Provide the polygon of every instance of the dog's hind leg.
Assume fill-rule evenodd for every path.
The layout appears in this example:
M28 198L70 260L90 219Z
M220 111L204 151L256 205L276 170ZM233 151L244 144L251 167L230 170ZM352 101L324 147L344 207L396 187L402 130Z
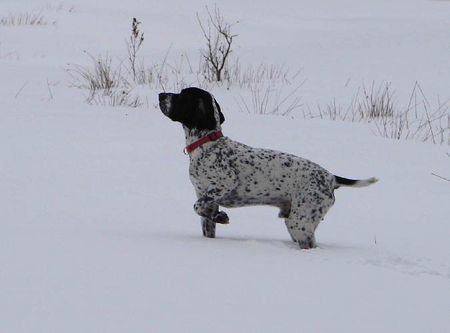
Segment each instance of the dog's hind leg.
M300 248L304 249L315 248L316 246L315 234L314 234L317 227L322 220L334 201L334 195L322 195L322 197L311 191L309 194L298 195L293 198L289 216L285 220L286 226L292 239L299 244Z
M298 243L301 249L306 249L315 248L316 244L314 232L314 228L313 223L309 222L306 220L298 217L295 212L291 212L291 216L285 219L286 226L289 233L293 241Z

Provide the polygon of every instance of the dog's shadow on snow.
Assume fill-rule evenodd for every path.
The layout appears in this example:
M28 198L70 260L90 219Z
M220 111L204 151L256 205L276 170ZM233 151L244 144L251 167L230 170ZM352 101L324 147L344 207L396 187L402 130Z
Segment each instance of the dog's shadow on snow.
M204 240L208 242L218 242L223 245L229 243L237 243L241 245L267 246L294 250L303 251L313 251L317 252L322 251L339 251L358 250L358 247L349 245L334 243L322 243L318 242L317 247L310 249L301 249L298 244L293 241L289 239L283 239L247 236L219 236L213 239L204 237L200 235L187 235L181 236L180 233L177 237L187 238L191 240L199 241Z
M335 260L347 264L354 264L382 269L394 270L401 273L415 276L428 275L436 276L450 279L450 274L445 270L448 270L448 265L444 265L441 269L437 269L430 264L421 262L418 258L411 257L405 258L385 250L365 247L357 244L349 244L330 242L323 243L318 241L317 247L312 249L301 249L293 240L265 237L241 236L219 236L213 239L204 237L200 234L186 234L178 233L173 235L165 234L166 238L175 239L182 242L190 241L207 246L219 247L223 250L226 247L238 248L240 249L245 248L258 251L263 250L278 250L282 251L287 249L301 253L313 254L315 259L320 258L327 260Z
M230 245L237 244L245 246L253 245L259 247L268 246L272 248L288 249L301 251L328 252L354 251L358 252L362 249L358 246L339 243L326 242L326 243L318 242L317 247L310 249L300 249L299 245L288 238L276 238L246 235L238 236L218 236L215 238L206 238L197 233L173 232L166 232L160 231L148 233L141 232L131 232L127 233L121 232L108 232L102 231L103 235L107 234L126 239L129 239L147 241L152 238L155 238L161 240L173 240L177 242L195 242L200 244L217 245L225 246Z
M224 236L220 236L215 238L216 240L226 242L230 242L243 244L248 245L252 244L259 245L267 245L295 249L300 249L297 244L292 241L288 240L277 239L271 238L256 237L252 237Z

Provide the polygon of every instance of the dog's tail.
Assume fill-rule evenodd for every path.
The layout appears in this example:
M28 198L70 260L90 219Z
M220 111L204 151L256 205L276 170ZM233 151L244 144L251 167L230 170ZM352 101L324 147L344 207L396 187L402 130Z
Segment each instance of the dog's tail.
M362 180L357 180L349 179L337 176L335 176L336 187L334 188L339 188L340 186L355 187L365 187L375 183L379 180L378 179L374 177Z

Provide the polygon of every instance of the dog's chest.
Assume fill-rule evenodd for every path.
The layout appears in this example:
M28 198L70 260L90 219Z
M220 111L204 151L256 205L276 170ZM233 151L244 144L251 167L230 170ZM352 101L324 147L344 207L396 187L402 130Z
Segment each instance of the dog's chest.
M190 159L189 172L191 181L197 192L204 193L211 189L220 188L231 188L234 186L235 178L235 173L230 166L230 160L220 152L222 150L212 149L214 150L200 151Z

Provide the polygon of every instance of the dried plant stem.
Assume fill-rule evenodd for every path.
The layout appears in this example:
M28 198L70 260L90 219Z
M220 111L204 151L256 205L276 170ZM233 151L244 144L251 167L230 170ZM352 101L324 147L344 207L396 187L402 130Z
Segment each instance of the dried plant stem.
M450 179L448 179L437 174L433 173L430 174L441 179L445 181L450 182Z
M28 81L24 83L18 91L15 96L15 99L19 96L22 91L28 83Z
M132 20L132 29L131 33L130 38L127 44L128 58L130 64L130 68L132 73L133 79L136 83L136 60L137 54L144 40L144 34L139 29L140 22L134 17Z
M214 13L212 13L206 5L206 8L208 18L205 27L205 25L197 12L197 20L201 29L206 42L206 49L201 52L206 62L207 78L213 81L217 81L219 82L223 80L223 72L225 72L229 57L232 51L231 47L233 40L237 35L231 33L231 24L225 22L224 18L217 6L214 9Z

